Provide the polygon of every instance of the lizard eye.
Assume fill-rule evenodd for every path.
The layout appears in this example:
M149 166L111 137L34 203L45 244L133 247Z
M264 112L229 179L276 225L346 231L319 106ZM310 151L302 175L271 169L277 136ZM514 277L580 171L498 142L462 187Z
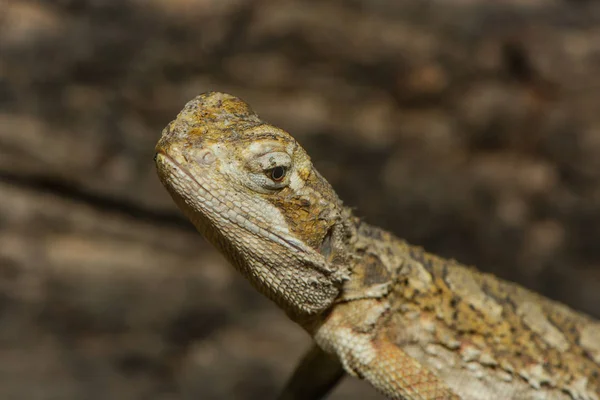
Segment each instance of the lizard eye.
M269 178L276 182L279 182L283 180L287 172L286 168L282 166L278 166L273 168L266 171L267 174Z

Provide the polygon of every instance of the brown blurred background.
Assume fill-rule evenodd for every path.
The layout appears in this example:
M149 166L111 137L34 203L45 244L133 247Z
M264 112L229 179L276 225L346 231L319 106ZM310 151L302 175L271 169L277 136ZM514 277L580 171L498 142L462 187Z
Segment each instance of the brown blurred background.
M0 399L272 399L309 343L308 337L258 294L199 236L175 208L155 176L152 155L161 130L193 95L210 90L226 91L246 99L261 116L293 133L312 155L314 162L358 215L432 251L493 272L600 318L600 5L596 1L522 0L516 1L471 0L421 1L369 0L259 1L239 0L0 0ZM349 378L331 396L336 399L380 398L367 386Z

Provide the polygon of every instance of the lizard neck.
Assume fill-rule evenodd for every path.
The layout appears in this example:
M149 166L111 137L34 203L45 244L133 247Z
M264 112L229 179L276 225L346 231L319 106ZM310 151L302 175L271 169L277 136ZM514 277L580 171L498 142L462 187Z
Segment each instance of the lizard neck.
M359 239L359 228L362 222L352 214L351 208L341 206L341 202L335 206L337 210L333 223L324 235L318 239L315 250L324 257L327 264L331 266L331 269L336 271L333 278L336 289L336 295L332 297L326 307L317 313L307 313L285 304L278 305L285 310L288 317L300 325L310 333L315 329L337 303L344 300L344 294L347 284L353 280L353 271L361 262L361 255L357 254L357 249L356 245Z
M336 265L339 270L343 270L345 275L344 280L339 283L337 296L332 300L328 307L318 314L304 314L287 311L288 316L300 325L313 336L329 318L339 305L359 302L366 304L373 299L387 305L386 299L390 292L393 278L391 271L385 260L387 251L383 248L379 248L372 244L381 242L388 243L390 239L388 233L361 221L361 220L353 215L350 209L344 208L338 223L334 225L323 241L320 251L332 265Z

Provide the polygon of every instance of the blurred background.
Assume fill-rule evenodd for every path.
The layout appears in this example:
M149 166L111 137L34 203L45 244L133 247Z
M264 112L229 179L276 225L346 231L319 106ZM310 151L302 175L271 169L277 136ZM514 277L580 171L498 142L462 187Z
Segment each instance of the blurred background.
M383 0L113 0L0 0L0 399L273 399L309 343L309 338L270 303L261 297L199 236L176 209L155 176L152 151L162 129L191 97L208 90L227 91L248 101L263 118L291 132L310 153L317 167L358 215L430 250L517 282L600 318L600 3L590 0L465 0L411 1ZM351 378L334 391L332 399L380 398L372 389Z

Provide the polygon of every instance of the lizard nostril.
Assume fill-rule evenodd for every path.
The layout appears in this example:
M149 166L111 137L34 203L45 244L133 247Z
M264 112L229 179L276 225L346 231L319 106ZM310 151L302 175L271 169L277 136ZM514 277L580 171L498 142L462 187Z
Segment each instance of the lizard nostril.
M215 154L210 150L206 149L198 151L195 155L194 155L199 164L208 165L213 164L216 159Z

